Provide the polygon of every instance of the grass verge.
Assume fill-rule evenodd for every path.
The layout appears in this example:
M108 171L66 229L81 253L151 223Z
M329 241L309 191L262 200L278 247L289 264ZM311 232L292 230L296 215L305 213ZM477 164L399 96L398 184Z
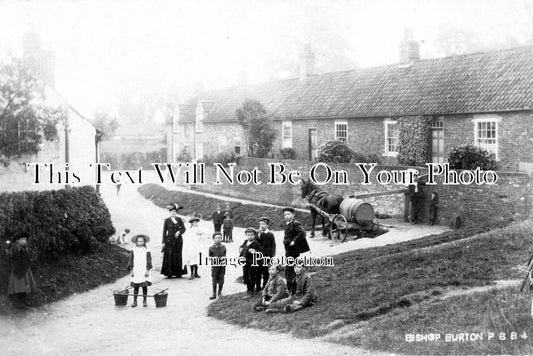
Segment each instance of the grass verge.
M45 263L31 267L39 292L30 295L30 302L36 306L56 301L76 293L81 293L102 285L113 282L127 274L126 266L127 266L128 251L115 245L108 244L101 252L82 256L68 255L62 257L54 263ZM2 279L3 294L0 298L0 314L4 314L14 312L10 302L5 295L7 288L7 273L2 273L6 278ZM8 266L4 263L2 270L7 272Z
M179 214L198 216L205 219L211 219L213 213L216 209L216 205L226 203L223 197L219 199L214 198L191 193L168 190L160 185L151 183L143 185L138 188L139 193L145 198L151 201L156 205L163 208L172 203L177 202L185 208ZM271 228L275 230L283 229L284 223L282 208L264 206L249 204L243 204L239 202L231 202L231 209L234 215L233 224L239 227L256 226L258 223L257 219L262 216L268 216L271 220ZM296 219L306 226L310 226L311 222L310 213L305 213L297 212Z
M353 325L364 325L363 321L371 321L379 317L385 319L381 326L383 333L403 337L407 329L386 321L390 314L404 309L408 313L414 306L433 300L442 294L442 289L451 286L459 287L488 285L496 279L516 279L521 277L521 272L510 269L526 262L530 254L532 242L531 232L533 224L532 220L478 234L476 229L466 230L476 236L468 239L463 229L391 246L354 251L335 256L335 267L313 269L317 272L314 277L320 300L315 306L291 315L255 313L251 311L251 302L240 299L241 295L231 295L222 298L209 306L209 315L235 324L280 332L290 332L297 336L308 338L327 335L342 327ZM459 330L464 325L448 316L448 309L445 304L441 311L449 330ZM487 311L464 305L464 320L480 318L479 314ZM397 338L393 342L376 344L374 348L394 352L400 343ZM373 341L363 342L360 337L333 341L367 347ZM437 353L438 345L432 350L425 353ZM530 311L519 309L527 316ZM368 329L362 326L362 333ZM488 227L477 227L482 230Z

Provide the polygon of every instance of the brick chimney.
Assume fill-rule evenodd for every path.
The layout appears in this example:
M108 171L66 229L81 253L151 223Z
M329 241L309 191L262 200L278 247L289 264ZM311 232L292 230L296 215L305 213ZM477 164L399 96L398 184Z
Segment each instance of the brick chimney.
M413 32L412 28L407 28L404 32L404 38L400 44L399 48L400 56L400 63L407 63L415 61L420 59L420 45L417 41L413 39Z
M301 57L300 72L300 78L305 79L310 76L314 74L315 64L315 55L311 47L311 43L307 43L304 45L303 52Z

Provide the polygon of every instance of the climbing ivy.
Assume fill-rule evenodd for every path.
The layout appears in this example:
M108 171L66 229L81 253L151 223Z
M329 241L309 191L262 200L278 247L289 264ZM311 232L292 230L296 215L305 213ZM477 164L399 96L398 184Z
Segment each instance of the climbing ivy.
M398 152L397 159L399 164L413 166L424 166L428 159L430 154L431 124L431 117L416 116L414 117L402 117L397 120L399 133Z

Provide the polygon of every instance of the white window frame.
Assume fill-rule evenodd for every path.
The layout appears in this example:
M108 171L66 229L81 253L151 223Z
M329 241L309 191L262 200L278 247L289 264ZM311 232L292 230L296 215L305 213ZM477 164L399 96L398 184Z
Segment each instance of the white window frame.
M498 140L499 132L499 122L501 121L501 117L496 115L474 115L474 119L472 121L474 125L474 146L481 147L494 154L496 161L499 161L499 138ZM482 140L487 140L489 139L484 137L482 138L479 136L480 124L484 124L487 123L494 123L494 139L495 143L491 144L486 144L479 142Z
M241 139L239 136L235 136L234 140L233 141L233 145L234 153L240 155L242 155L242 146ZM237 147L239 151L238 153L237 151Z
M292 125L292 121L283 121L282 124L282 148L293 148L293 136ZM286 134L287 131L287 136Z
M398 155L398 145L399 137L398 124L397 120L393 120L387 119L385 120L384 121L384 146L385 148L384 153L385 151L384 156L390 156L394 157ZM389 148L389 125L396 125L396 132L398 133L398 137L396 137L397 142L396 145L396 151L390 151Z
M348 142L348 122L346 121L335 121L334 132L335 141L336 140L344 142L346 145ZM345 137L342 137L338 135L339 131L339 126L340 126L343 125L345 126Z

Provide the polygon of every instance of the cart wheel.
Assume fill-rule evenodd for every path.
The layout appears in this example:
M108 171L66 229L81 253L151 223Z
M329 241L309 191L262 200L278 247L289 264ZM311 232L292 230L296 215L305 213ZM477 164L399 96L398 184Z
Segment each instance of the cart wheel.
M333 217L330 227L330 232L333 243L345 242L347 236L348 224L346 219L342 214L338 214Z

